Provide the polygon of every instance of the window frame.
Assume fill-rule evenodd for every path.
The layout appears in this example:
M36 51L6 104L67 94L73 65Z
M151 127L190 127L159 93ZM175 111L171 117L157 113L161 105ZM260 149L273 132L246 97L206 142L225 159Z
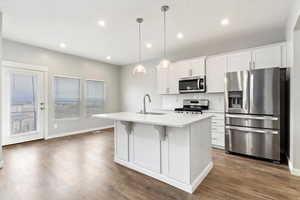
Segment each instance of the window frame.
M83 108L84 114L84 116L87 118L96 118L92 115L102 114L103 113L99 113L90 115L87 114L87 90L88 92L87 87L87 81L90 81L103 82L104 89L103 94L104 103L103 107L104 105L104 109L105 111L106 97L106 82L105 80L95 79L84 79L84 99L83 103L84 109Z
M53 100L53 112L54 116L53 117L55 121L69 121L80 120L82 115L82 82L82 78L78 76L72 76L66 75L54 74L52 78L52 84L53 90L52 88ZM56 90L55 78L62 78L75 79L79 80L79 111L79 116L77 117L72 117L60 118L56 118L55 113L55 106L56 93L55 88Z

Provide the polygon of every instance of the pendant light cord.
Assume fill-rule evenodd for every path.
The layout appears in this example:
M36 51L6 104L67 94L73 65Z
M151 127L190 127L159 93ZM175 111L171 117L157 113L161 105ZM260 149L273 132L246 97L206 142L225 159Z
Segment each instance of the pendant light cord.
M166 58L166 42L167 44L166 37L166 11L162 12L164 13L164 58Z
M141 63L141 23L139 23L139 59L138 57L139 60L140 65Z

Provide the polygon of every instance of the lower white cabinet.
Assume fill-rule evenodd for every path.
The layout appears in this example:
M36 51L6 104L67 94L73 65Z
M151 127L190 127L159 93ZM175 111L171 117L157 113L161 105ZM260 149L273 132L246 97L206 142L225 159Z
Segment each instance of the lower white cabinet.
M212 140L211 142L213 147L224 149L225 145L225 124L224 113L210 113L214 115L212 118L211 130L211 134Z
M157 132L152 125L136 124L135 124L132 130L132 144L133 152L132 161L136 164L146 169L157 172L160 172L160 159L161 161L160 152L160 143L161 141L160 136ZM149 134L150 131L153 134Z
M169 128L168 139L168 162L168 176L178 181L186 183L189 181L189 135L187 134L182 134L182 130L178 129ZM181 129L186 129L183 131L185 132L189 132L188 127L184 128Z
M115 122L115 132L117 132L119 133L114 135L115 139L115 155L120 159L125 161L129 161L129 137L128 132L126 128L126 125L121 123L122 122L119 121Z
M211 118L207 118L183 127L170 127L131 122L115 121L115 156L114 158L115 162L155 178L189 192L193 192L210 171L212 167L212 160L210 140L210 130Z

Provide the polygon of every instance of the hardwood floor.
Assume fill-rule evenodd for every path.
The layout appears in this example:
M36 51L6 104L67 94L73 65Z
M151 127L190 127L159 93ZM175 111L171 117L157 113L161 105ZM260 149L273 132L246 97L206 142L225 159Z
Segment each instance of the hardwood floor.
M213 150L214 158L214 168L204 181L192 195L139 173L113 163L113 135L111 130L42 141L38 141L4 147L5 166L0 172L0 200L77 200L81 199L92 200L96 199L103 200L183 200L242 200L246 199L265 200L300 200L300 177L290 176L286 166L226 154L219 150Z

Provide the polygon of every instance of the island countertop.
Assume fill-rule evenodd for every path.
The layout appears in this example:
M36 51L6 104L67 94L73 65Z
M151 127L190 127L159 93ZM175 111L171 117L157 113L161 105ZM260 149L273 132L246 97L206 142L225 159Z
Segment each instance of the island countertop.
M171 112L166 112L161 115L144 114L131 112L121 112L117 113L110 113L93 115L94 117L107 119L119 121L123 121L139 123L155 125L172 127L176 127L181 128L189 125L198 121L199 121L210 118L214 115L212 115L207 113L199 114L186 114Z

